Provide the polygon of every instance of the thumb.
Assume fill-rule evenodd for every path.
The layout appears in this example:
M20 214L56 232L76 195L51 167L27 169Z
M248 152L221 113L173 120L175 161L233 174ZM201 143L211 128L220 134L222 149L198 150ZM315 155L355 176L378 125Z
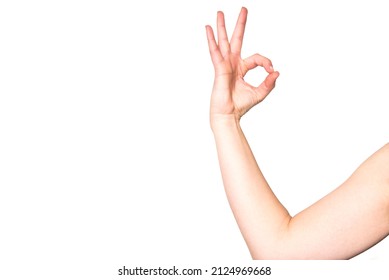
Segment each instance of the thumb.
M260 102L264 99L265 99L268 94L274 89L276 81L280 74L278 71L277 71L270 73L265 79L259 86L255 88L255 91Z

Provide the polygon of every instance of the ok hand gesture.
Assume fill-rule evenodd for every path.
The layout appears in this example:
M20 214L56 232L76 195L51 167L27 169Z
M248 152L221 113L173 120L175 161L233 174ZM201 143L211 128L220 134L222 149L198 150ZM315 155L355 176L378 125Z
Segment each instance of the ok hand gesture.
M221 12L217 12L217 28L218 42L216 42L212 28L207 25L206 28L209 50L215 71L215 77L211 100L210 115L211 119L211 123L222 116L234 117L237 121L251 108L262 101L271 91L275 86L275 82L279 75L279 72L274 71L270 60L258 54L255 54L245 59L241 59L241 51L244 33L247 17L247 8L242 8L232 36L229 43L225 26L224 14ZM264 67L268 74L264 81L257 87L251 85L244 81L244 77L248 71L258 66Z

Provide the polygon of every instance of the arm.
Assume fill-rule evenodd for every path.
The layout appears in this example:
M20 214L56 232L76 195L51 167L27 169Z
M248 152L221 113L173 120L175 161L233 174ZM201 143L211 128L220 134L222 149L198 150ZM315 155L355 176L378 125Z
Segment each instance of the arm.
M241 128L238 121L232 118L228 118L214 120L213 129L223 181L228 200L237 222L253 258L276 258L276 249L288 227L291 217L287 211L278 200L270 188L257 164Z
M251 108L263 100L274 87L280 73L274 71L270 60L259 55L255 55L244 60L240 58L240 54L247 15L247 10L243 7L230 42L228 40L225 28L223 14L219 12L217 18L218 42L217 44L211 26L206 27L208 42L212 60L215 70L215 80L211 97L210 120L215 139L223 181L228 200L243 236L254 259L340 259L351 258L378 242L389 233L389 145L387 145L363 163L347 181L334 191L294 217L290 216L271 190L255 160L239 123L241 117ZM264 82L257 88L246 83L243 78L246 72L258 66L262 66L269 73Z
M349 259L368 249L386 237L389 233L389 144L386 144L360 165L357 169L343 184L326 196L291 219L285 240L284 258L335 259ZM299 247L304 249L297 252L294 250Z

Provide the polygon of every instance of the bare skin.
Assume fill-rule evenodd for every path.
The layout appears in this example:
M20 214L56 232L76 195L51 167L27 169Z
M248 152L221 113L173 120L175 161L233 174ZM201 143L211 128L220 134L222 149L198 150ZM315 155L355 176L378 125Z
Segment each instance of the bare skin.
M240 125L240 118L253 107L265 99L275 86L279 73L273 69L271 61L258 53L245 59L241 59L241 51L247 16L247 8L242 8L234 31L230 41L227 35L223 12L217 12L217 42L211 26L206 26L206 31L210 53L215 72L215 76L210 105L210 123L215 139L224 187L233 213L253 259L349 259L359 254L379 242L389 234L389 143L384 146L371 156L340 186L323 198L293 217L288 212L279 201L271 189L258 166ZM260 66L269 74L257 88L244 81L244 77L248 71Z

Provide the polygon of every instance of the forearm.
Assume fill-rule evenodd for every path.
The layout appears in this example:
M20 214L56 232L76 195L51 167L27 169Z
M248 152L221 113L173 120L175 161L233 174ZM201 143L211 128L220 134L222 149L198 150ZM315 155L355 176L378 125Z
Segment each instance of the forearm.
M216 120L212 120L212 128L215 138L222 177L227 197L236 220L253 258L276 258L278 249L280 249L280 241L287 229L289 221L291 217L287 211L279 201L272 191L258 166L238 121L232 116L221 116Z

